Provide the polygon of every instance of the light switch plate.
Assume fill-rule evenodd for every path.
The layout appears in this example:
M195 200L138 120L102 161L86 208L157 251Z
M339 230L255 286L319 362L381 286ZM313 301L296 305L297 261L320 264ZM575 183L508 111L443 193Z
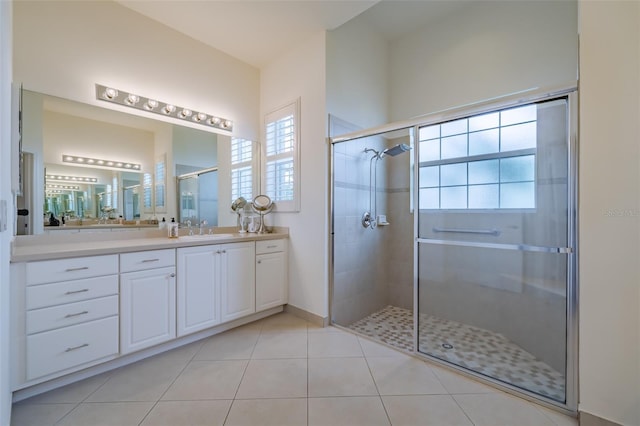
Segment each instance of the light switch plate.
M7 230L7 201L5 200L0 200L0 232L3 232Z

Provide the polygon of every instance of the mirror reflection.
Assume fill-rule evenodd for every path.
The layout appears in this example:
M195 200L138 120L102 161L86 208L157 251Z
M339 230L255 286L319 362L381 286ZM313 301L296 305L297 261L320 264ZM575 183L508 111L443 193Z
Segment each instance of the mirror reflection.
M135 225L135 229L144 226L154 227L164 217L169 222L172 217L197 224L205 220L210 227L218 225L220 184L217 177L219 143L229 145L232 140L229 136L141 117L24 90L22 106L23 128L22 134L23 152L32 153L32 182L22 197L33 200L30 210L30 226L23 227L24 234L54 230L52 216L59 222L58 228L71 227ZM185 197L181 199L182 190L179 177L189 176L194 187L185 189ZM230 190L223 188L225 194Z

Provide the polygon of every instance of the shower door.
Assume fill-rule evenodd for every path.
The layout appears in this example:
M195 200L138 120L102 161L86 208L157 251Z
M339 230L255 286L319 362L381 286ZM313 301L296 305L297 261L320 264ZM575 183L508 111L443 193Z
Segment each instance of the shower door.
M571 141L572 128L570 96L493 111L430 125L417 126L417 201L416 238L417 290L415 322L417 351L514 390L545 399L554 404L575 409L573 393L574 378L574 335L572 329L574 310L574 171Z
M189 221L193 227L197 227L201 222L206 221L208 226L216 226L218 223L218 173L217 168L211 168L177 177L178 205L178 221L185 224Z

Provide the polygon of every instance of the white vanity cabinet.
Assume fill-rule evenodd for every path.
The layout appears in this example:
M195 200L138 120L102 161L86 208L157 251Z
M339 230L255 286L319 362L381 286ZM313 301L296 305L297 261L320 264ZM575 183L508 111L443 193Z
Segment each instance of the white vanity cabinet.
M288 300L288 266L287 240L281 239L274 240L256 241L256 310L257 312L278 306L286 304Z
M255 242L246 242L221 245L221 267L220 271L221 301L221 315L222 323L252 314L256 311L255 306L255 269L254 265L255 257Z
M121 309L120 320L120 337L121 347L120 352L124 354L135 351L168 341L176 337L176 290L175 253L174 249L148 251L120 254L120 305Z
M254 268L255 250L255 242L234 243L180 248L177 249L177 335L181 336L205 329L255 312L255 272Z
M15 289L13 298L17 330L23 331L24 340L18 339L14 354L23 355L15 373L19 382L25 382L79 367L97 360L117 355L118 351L118 255L108 255L47 261L38 261L23 263L15 269L22 278L21 283Z

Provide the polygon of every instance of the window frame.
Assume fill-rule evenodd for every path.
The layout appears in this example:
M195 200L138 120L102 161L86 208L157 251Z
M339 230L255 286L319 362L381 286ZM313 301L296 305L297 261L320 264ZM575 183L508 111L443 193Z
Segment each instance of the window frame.
M274 205L273 212L299 212L301 203L300 196L301 192L300 171L300 109L300 97L264 115L263 132L264 142L261 146L261 187L262 193L268 195L272 200ZM268 167L269 163L291 159L293 166L293 195L291 200L280 200L273 196L272 191L268 190L269 186ZM269 146L269 142L267 138L267 129L270 124L293 115L293 123L294 129L293 134L292 149L285 152L268 155Z

